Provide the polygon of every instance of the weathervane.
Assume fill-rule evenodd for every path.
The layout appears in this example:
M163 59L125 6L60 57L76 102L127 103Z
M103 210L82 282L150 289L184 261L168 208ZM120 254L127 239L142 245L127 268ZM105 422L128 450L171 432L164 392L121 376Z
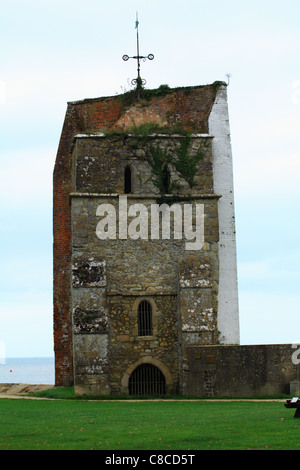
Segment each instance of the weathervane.
M137 78L131 81L132 85L137 85L138 99L140 98L140 90L142 86L146 84L146 80L142 79L141 80L140 71L140 60L146 61L146 59L153 60L155 55L151 54L147 55L149 56L141 56L139 53L139 40L138 27L139 23L138 18L138 14L136 14L136 20L135 27L137 30L137 55L135 56L130 57L127 55L123 55L122 59L126 62L129 58L133 58L137 60L137 70L138 74Z

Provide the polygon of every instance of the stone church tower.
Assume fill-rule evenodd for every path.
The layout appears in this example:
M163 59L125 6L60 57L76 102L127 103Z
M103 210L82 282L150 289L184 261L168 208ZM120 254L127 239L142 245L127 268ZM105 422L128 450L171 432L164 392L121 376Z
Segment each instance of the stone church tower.
M192 362L203 346L219 344L239 344L239 330L232 162L226 84L221 81L211 85L171 89L165 85L156 90L145 90L141 100L137 101L134 93L68 103L54 170L53 188L54 276L54 336L56 385L75 385L76 394L154 394L191 393L191 384L199 379L193 375Z

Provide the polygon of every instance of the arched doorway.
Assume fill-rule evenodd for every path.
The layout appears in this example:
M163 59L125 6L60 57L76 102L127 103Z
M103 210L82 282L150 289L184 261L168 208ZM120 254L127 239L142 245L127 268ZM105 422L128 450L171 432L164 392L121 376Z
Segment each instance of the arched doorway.
M129 379L128 386L128 390L130 395L166 395L166 381L164 375L159 368L149 363L145 363L138 366L132 373Z

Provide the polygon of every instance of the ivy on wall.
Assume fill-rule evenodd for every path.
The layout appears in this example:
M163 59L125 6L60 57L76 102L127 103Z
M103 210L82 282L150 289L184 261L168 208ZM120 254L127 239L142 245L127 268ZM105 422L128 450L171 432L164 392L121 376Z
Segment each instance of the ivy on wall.
M148 151L146 151L146 156L152 171L151 176L153 183L158 189L161 194L171 194L179 187L171 181L169 170L169 165L173 165L180 177L186 181L191 189L194 185L194 180L197 170L197 165L204 155L201 148L197 151L195 155L191 155L190 148L192 137L188 134L183 137L179 146L173 150L165 149L158 145L150 145Z
M197 164L204 156L202 149L200 148L194 156L190 155L189 148L190 150L191 136L187 134L183 140L182 139L181 145L176 151L177 157L174 161L174 165L178 173L183 179L187 181L191 189L194 185L194 178L196 174L197 170Z
M151 180L161 195L170 195L175 193L179 188L178 184L171 180L170 174L170 170L173 166L181 178L187 182L191 189L194 185L194 179L197 172L198 162L202 160L205 155L201 147L195 152L191 151L192 136L191 132L186 130L183 126L179 124L171 126L162 126L156 123L147 122L138 126L134 125L127 129L115 129L110 132L105 131L108 138L112 138L123 136L124 140L130 138L130 144L134 149L141 148L145 151L146 158L151 168L151 174L147 181ZM167 148L159 144L151 144L150 141L158 135L180 136L180 144Z
M150 178L161 194L169 194L172 192L171 183L168 166L171 161L169 152L163 149L159 145L155 146L151 145L150 144L149 149L146 153L147 160L151 168L151 173Z

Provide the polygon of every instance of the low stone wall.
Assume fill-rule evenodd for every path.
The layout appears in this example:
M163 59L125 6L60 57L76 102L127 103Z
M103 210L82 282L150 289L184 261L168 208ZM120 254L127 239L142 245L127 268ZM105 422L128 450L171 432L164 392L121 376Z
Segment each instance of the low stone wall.
M291 382L299 382L300 365L295 364L297 357L297 350L293 349L291 344L274 344L272 345L244 345L229 346L225 345L186 347L186 354L187 362L183 368L182 387L183 393L198 396L258 396L276 394L291 394Z

